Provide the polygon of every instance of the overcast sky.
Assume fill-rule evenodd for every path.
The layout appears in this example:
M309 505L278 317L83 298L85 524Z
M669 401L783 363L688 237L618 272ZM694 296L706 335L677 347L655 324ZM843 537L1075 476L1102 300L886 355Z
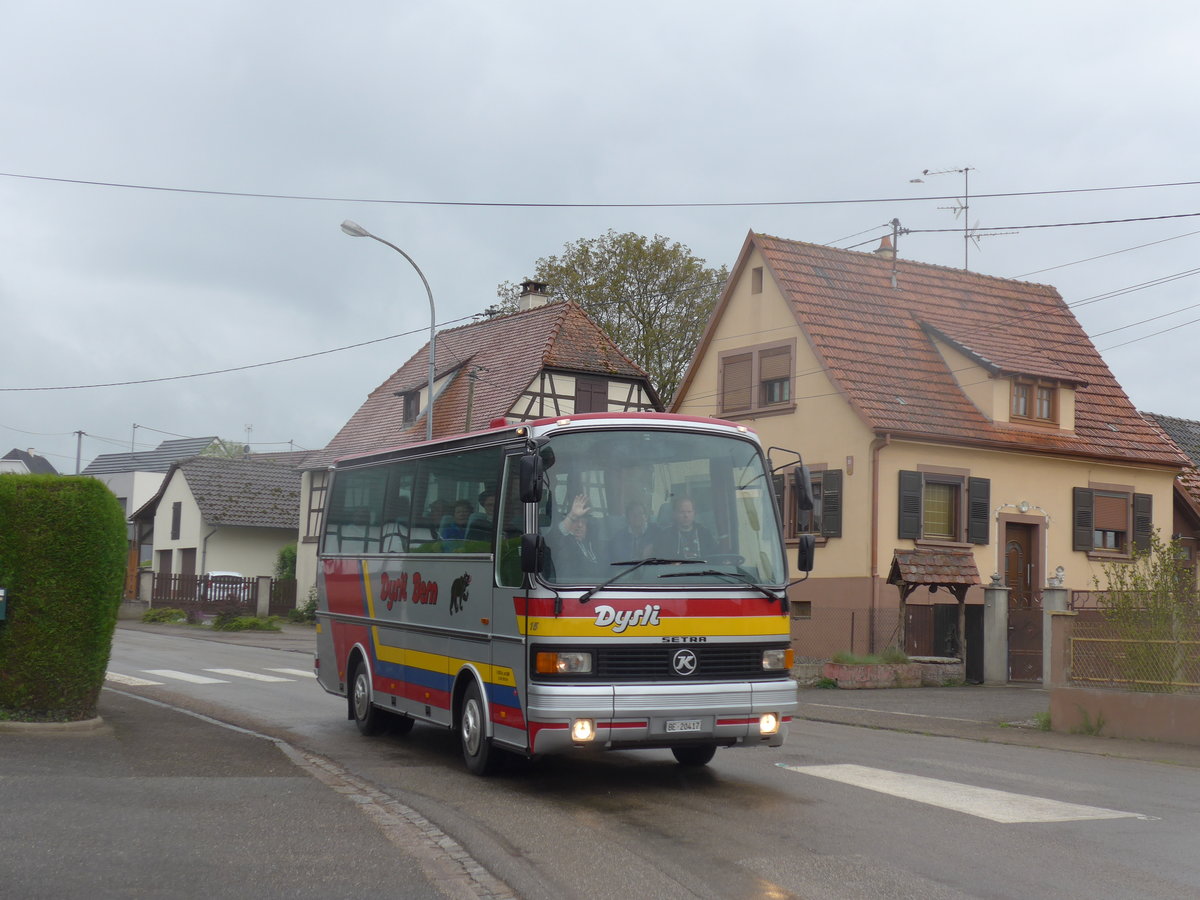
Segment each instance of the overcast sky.
M970 166L970 224L1019 232L982 238L968 260L979 273L1051 283L1060 289L1138 409L1200 420L1195 346L1200 335L1200 182L1197 158L1200 6L1193 2L757 2L453 2L258 0L2 3L0 10L0 450L33 448L72 473L81 430L83 465L101 453L150 448L171 435L247 438L258 451L322 447L377 385L426 341L430 310L418 276L401 257L378 243L343 236L338 224L347 217L407 250L431 282L439 324L463 322L495 301L497 284L531 275L536 259L609 229L666 235L714 265L732 265L748 230L869 251L894 217L913 230L962 228L950 208L964 192L963 174L920 175ZM914 233L899 241L903 257L962 267L963 235ZM20 391L168 378L300 356L403 333L408 336L308 359L225 374L125 386ZM1167 216L1153 221L1052 228L1030 226ZM1102 300L1093 297L1183 273L1184 277Z

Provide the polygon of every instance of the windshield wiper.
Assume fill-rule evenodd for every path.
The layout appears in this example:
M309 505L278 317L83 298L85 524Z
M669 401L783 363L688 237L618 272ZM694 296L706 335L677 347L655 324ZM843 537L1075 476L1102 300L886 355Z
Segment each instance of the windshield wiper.
M608 587L618 580L627 575L646 565L672 565L693 562L703 562L703 560L692 560L652 557L638 560L617 561L610 564L616 566L628 566L604 582L586 591L579 598L579 603L587 603L593 595Z
M732 572L713 569L706 569L701 571L687 572L664 573L658 577L663 578L705 576L725 576L753 588L772 600L779 600L778 595L765 586L759 584L749 577L738 572Z

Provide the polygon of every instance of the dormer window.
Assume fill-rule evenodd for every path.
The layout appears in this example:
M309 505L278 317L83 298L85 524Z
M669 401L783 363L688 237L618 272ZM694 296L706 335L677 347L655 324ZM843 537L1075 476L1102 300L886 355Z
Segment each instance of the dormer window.
M403 405L403 422L407 424L416 420L419 414L420 406L420 391L410 391L402 393Z
M1014 379L1012 383L1010 415L1012 420L1022 420L1044 424L1057 424L1059 420L1057 405L1057 386L1053 384L1029 379Z

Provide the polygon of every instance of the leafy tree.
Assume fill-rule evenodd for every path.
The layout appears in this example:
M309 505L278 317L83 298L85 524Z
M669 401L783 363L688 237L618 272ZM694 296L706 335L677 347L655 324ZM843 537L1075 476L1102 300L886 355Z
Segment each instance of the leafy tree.
M561 255L537 259L533 279L547 284L556 297L576 301L607 333L624 353L646 370L664 403L669 403L707 323L710 314L729 274L726 267L710 268L687 247L658 234L651 238L633 233L616 233L611 229L603 235L566 244ZM488 313L514 311L521 287L507 281L497 288L501 302Z
M248 456L248 446L240 441L219 438L201 452L200 456L223 458L239 459Z
M1170 692L1200 676L1200 656L1195 642L1200 635L1200 609L1193 570L1188 564L1186 552L1176 539L1166 543L1155 532L1148 548L1137 552L1131 562L1115 562L1104 565L1105 582L1104 619L1119 639L1114 660L1131 690Z

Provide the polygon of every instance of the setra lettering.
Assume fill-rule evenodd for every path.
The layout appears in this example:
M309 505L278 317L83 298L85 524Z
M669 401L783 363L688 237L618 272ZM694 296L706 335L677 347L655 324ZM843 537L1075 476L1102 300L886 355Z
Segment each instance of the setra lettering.
M628 627L645 626L656 626L660 625L659 614L662 606L655 604L648 604L644 607L636 610L617 610L613 607L606 605L596 606L595 627L610 627L615 634L623 633Z

